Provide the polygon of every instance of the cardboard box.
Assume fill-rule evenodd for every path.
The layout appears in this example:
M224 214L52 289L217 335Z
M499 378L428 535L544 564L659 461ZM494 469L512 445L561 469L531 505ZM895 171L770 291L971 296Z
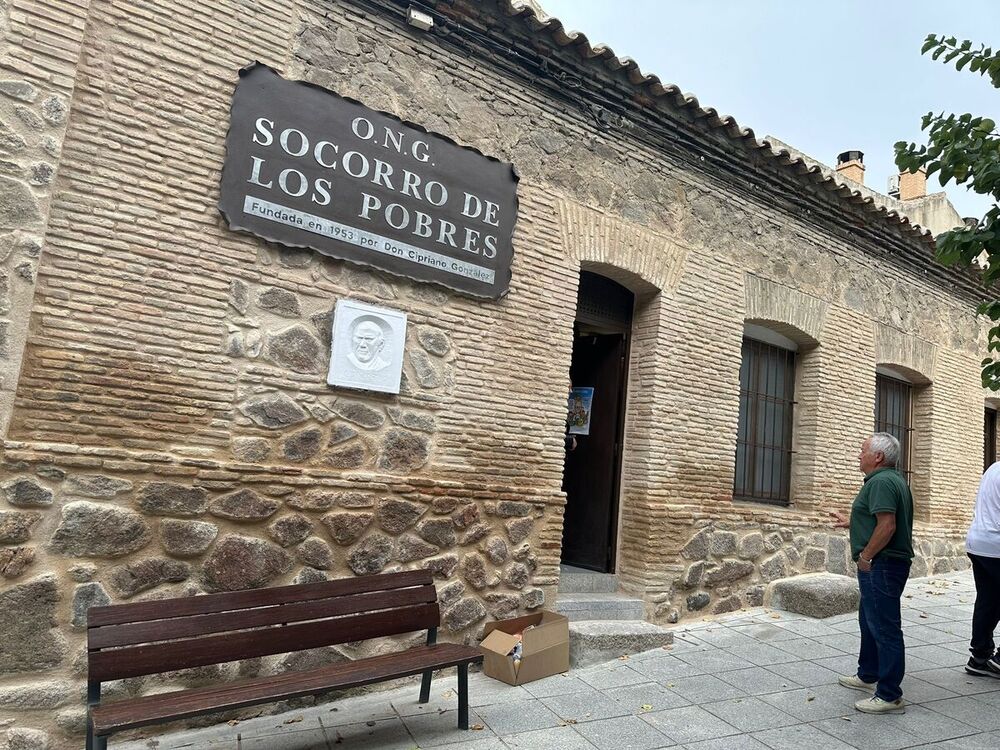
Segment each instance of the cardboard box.
M542 610L531 615L489 623L485 627L484 638L480 645L484 655L484 671L486 675L512 685L520 685L569 670L569 636L568 619L558 613ZM513 661L508 655L517 640L512 635L522 631L522 659L519 668L515 674ZM531 630L523 631L527 626L534 626Z

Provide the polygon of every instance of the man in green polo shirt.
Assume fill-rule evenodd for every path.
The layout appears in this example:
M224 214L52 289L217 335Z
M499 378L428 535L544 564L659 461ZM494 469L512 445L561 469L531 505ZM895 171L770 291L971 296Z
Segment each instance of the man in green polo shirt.
M877 714L906 712L900 685L905 671L905 650L901 624L900 601L908 576L913 555L912 542L913 505L911 492L904 478L896 468L900 453L899 440L887 433L877 433L863 442L859 458L859 467L865 476L863 486L853 503L849 520L839 513L834 513L838 527L849 527L852 558L857 564L861 600L859 614L861 641L858 670L855 675L840 678L839 683L846 687L871 693L873 697L857 701L855 706L859 711Z

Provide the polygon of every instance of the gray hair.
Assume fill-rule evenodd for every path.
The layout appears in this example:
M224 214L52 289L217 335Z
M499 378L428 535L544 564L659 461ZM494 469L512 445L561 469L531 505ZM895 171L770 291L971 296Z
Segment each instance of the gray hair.
M884 458L884 464L887 466L895 467L899 460L901 450L899 442L896 437L888 433L880 432L872 435L869 439L869 450L873 452L879 452L883 454Z

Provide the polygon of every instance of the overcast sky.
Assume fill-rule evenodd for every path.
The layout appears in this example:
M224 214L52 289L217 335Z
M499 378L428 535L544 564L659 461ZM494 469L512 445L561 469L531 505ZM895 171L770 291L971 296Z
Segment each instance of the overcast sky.
M567 27L585 33L591 43L605 42L620 56L633 57L642 70L697 96L701 104L735 117L742 127L752 127L758 138L771 134L832 167L839 152L858 148L865 153L866 185L886 193L888 176L894 173L893 144L900 139L923 142L919 121L928 110L987 115L1000 121L1000 92L977 74L962 72L919 54L927 33L944 34L1000 47L1000 1L996 0L662 0L541 0L542 7ZM946 190L961 216L982 215L990 204L988 199L952 185ZM928 185L929 192L941 191L934 175Z

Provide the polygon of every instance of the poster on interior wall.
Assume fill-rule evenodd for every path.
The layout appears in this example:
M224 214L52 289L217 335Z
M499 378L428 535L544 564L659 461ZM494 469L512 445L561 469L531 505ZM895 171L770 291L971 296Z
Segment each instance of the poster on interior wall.
M594 387L575 387L570 389L568 408L568 434L581 435L589 435Z
M399 394L405 341L407 317L403 312L374 306L352 300L340 299L336 304L332 326L330 363L327 381L328 385Z
M313 84L286 80L268 66L256 63L241 70L232 103L221 182L220 210L231 228L291 247L307 247L329 256L422 281L434 282L475 297L498 299L508 292L513 254L512 237L517 216L517 174L512 166L441 136Z

